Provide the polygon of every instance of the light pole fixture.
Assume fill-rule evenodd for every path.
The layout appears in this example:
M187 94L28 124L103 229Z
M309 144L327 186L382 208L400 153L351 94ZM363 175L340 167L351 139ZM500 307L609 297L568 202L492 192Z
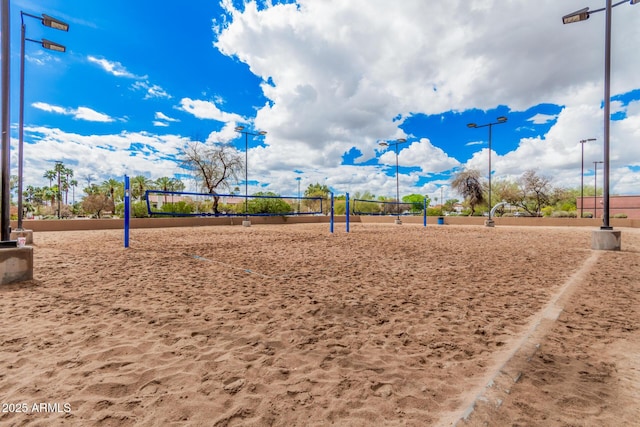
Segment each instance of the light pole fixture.
M20 71L20 100L19 123L18 167L18 213L17 230L23 231L23 170L24 136L24 91L25 47L25 41L28 41L40 44L43 48L59 52L66 52L65 46L45 39L39 40L30 39L25 37L26 31L26 26L23 20L25 16L41 20L42 24L48 27L63 31L68 31L69 25L62 21L44 14L40 17L21 11L21 48Z
M594 212L594 218L597 218L597 166L598 164L602 164L605 162L601 161L594 161Z
M584 143L592 141L596 141L596 139L594 138L590 138L588 139L584 139L580 141L582 154L581 157L581 197L580 218L584 217L583 216L584 200L584 190L583 192L584 186Z
M394 142L390 143L386 141L379 142L379 145L385 147L392 145L395 147L396 163L396 210L397 216L395 222L396 224L401 225L402 223L400 217L400 210L399 187L399 175L398 152L398 145L408 141L404 138L399 138Z
M235 127L235 131L245 135L245 210L245 218L242 225L248 228L251 224L248 214L248 135L257 136L263 136L268 133L265 131L260 131L256 133L246 131L244 126L239 125Z
M604 173L603 199L604 203L603 210L603 223L600 230L610 230L614 229L610 225L610 199L609 191L610 183L610 123L611 119L610 108L610 102L611 98L610 93L611 57L611 22L612 8L627 2L631 5L640 4L640 0L625 0L619 1L613 4L612 0L606 0L606 7L590 11L588 7L563 16L562 20L563 24L568 24L583 21L589 19L590 15L598 12L605 11L605 55L604 86ZM598 243L597 249L620 249L619 235L614 237L614 244L602 244ZM591 246L595 246L596 240L591 240L595 243Z
M492 205L491 198L492 200L491 177L492 173L491 164L491 154L492 146L491 148L492 138L492 125L502 124L507 122L507 117L501 116L496 119L498 121L479 125L475 123L471 123L467 124L467 127L472 128L476 128L489 127L488 151L489 149L489 184L488 195L489 213L488 220L484 222L486 226L494 227L494 222L491 216Z

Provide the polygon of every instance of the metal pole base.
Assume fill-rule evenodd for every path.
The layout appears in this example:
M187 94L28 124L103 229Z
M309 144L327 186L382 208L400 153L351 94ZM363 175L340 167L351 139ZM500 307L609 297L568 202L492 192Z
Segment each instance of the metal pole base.
M251 225L251 221L249 220L243 220L242 222L242 226L245 227L250 227Z
M488 227L495 227L495 223L493 219L488 219L483 223Z
M401 219L395 219L394 222L397 225L402 225L402 223Z

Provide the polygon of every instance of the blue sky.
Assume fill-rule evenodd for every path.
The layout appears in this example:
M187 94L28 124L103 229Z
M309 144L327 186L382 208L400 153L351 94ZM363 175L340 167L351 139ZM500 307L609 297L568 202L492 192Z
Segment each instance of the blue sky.
M450 176L462 167L476 168L488 176L488 128L468 129L467 122L486 123L507 115L508 122L493 127L492 168L494 177L516 179L529 168L550 178L555 186L576 187L580 184L580 139L598 138L585 146L585 183L593 186L593 161L603 159L603 108L604 13L594 14L588 21L562 26L561 16L583 7L601 8L605 0L430 1L336 0L265 1L195 0L176 2L96 0L86 2L17 0L11 1L12 92L12 170L16 173L21 10L34 15L47 14L70 23L69 33L46 28L37 19L25 18L27 38L46 38L67 46L67 53L48 52L35 43L27 43L25 74L25 185L48 185L42 174L58 160L72 167L82 189L88 182L136 175L181 177L192 191L197 184L180 165L180 150L191 138L213 143L231 143L244 153L244 138L233 131L236 125L269 132L264 138L249 139L249 191L268 190L284 195L296 195L298 176L303 187L319 181L338 193L368 191L378 195L395 195L395 153L378 146L381 140L408 139L399 146L400 194L418 193L447 198L459 197L449 189ZM640 39L640 5L622 4L614 10L612 94L611 194L640 194L640 57L635 53Z

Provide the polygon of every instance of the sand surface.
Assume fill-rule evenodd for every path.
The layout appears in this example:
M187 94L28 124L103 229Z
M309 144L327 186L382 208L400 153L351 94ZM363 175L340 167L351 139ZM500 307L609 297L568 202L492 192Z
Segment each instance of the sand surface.
M341 224L332 235L327 225L216 227L132 230L130 248L124 250L122 231L51 232L34 234L34 281L0 287L0 425L195 426L506 426L634 426L640 418L640 230L624 229L621 252L591 251L591 228L477 227L352 224L351 234Z

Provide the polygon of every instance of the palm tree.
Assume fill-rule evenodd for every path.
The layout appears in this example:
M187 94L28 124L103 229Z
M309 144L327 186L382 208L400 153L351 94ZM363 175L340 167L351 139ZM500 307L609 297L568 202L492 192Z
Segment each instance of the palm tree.
M116 192L122 184L121 182L112 178L109 179L104 181L103 182L100 187L101 187L102 192L110 197L115 204L115 194Z
M64 175L65 169L63 162L59 161L56 161L54 169L57 177L57 183L56 190L57 188L56 198L58 202L57 213L58 219L62 218L61 217L61 208L60 204L62 200L62 182L63 184L62 176Z
M175 191L174 188L174 179L165 176L160 178L156 179L155 184L158 189L166 192L169 191ZM167 203L167 196L165 193L164 198L164 203Z
M69 181L69 184L72 188L72 205L75 205L75 189L78 185L78 181L74 179L73 179Z
M184 190L185 189L185 185L182 180L181 180L178 178L173 178L172 188L172 192L173 191L179 192Z
M73 170L65 167L62 172L64 176L63 179L63 185L62 187L65 192L65 204L68 205L68 192L71 185L70 184L70 178L72 178L74 174Z
M475 211L475 206L483 202L484 201L483 190L480 181L480 172L473 169L465 169L458 173L453 180L451 184L454 189L466 199L471 209L470 217Z
M55 204L56 199L57 195L57 188L58 187L55 186L51 187L44 187L43 190L43 199L48 201L52 209Z
M101 193L101 188L95 184L91 184L91 185L84 188L83 191L86 195L90 196L92 195L96 195Z
M43 175L43 177L48 179L49 181L49 187L53 186L52 185L52 181L57 177L57 174L55 170L47 170Z
M145 190L153 188L153 181L143 175L139 175L131 178L131 191L132 195L140 201L144 200Z

